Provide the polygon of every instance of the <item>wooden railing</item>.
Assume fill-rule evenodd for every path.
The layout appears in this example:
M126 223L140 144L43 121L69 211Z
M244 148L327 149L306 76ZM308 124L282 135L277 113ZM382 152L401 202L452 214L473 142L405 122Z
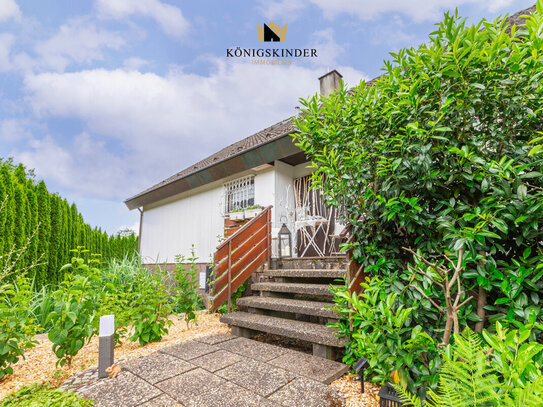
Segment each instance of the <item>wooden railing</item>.
M255 271L270 259L271 253L271 206L268 206L254 218L218 246L214 257L213 288L210 309L214 311L227 300L228 302L228 311L231 312L231 296Z

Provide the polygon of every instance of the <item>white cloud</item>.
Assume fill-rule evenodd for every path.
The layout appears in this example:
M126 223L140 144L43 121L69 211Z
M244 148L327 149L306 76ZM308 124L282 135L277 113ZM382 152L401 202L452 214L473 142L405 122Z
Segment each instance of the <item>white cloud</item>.
M109 146L94 143L84 138L62 153L50 143L34 147L33 161L30 165L41 171L40 166L55 166L56 158L39 158L38 150L49 148L53 157L60 155L59 162L67 168L78 166L82 168L72 170L76 177L67 170L58 172L69 174L71 178L58 179L65 185L107 198L125 198L182 169L229 144L235 142L294 114L299 98L316 93L318 89L317 78L327 71L322 68L309 68L293 65L289 67L265 66L215 59L213 73L207 76L185 73L176 69L164 76L134 71L97 69L71 73L44 73L28 76L25 81L29 103L37 117L67 117L83 120L91 134L95 134ZM364 74L352 68L338 67L347 82L354 85L364 78ZM56 170L50 170L50 176L55 177ZM64 157L68 150L71 159Z
M6 21L12 18L16 20L19 20L21 16L20 10L17 4L14 0L0 0L0 22Z
M389 52L394 52L403 47L417 46L424 43L428 39L423 37L418 37L413 30L409 30L402 18L396 15L392 18L381 24L375 25L371 28L370 40L372 44L382 45L386 45Z
M314 33L312 37L314 40L309 47L317 49L318 57L313 63L332 69L336 64L339 56L344 53L344 48L334 40L334 31L331 27Z
M143 67L148 65L149 64L146 60L136 57L132 57L127 59L123 61L123 67L127 70L139 70Z
M332 19L345 14L350 15L364 21L374 19L383 14L401 14L416 22L438 20L444 10L453 9L464 4L479 4L491 12L498 11L513 3L513 0L435 0L431 1L425 0L335 0L311 0L304 2L297 0L293 2L286 0L273 1L261 0L261 7L264 14L272 18L282 17L287 19L293 15L301 15L300 11L311 4L320 8L326 18Z
M11 119L4 119L0 124L0 141L4 143L10 143L23 141L27 139L31 139L32 137L31 133L27 130L25 120Z
M123 19L134 15L139 16L143 16L151 18L157 22L165 34L173 37L180 38L184 36L188 30L189 24L178 7L165 3L159 0L96 0L98 10L101 16L106 18Z
M14 35L7 33L0 33L0 72L4 72L10 70L12 65L10 57L11 49L15 39Z
M59 28L58 32L50 38L37 44L35 48L36 52L39 56L39 60L38 64L46 68L51 68L62 72L69 64L74 63L81 64L104 59L104 49L119 50L125 43L124 39L118 34L110 32L97 26L94 22L86 18L75 18L70 20Z
M128 168L127 161L109 151L103 142L98 141L85 132L75 136L70 143L60 143L49 135L40 139L34 138L29 141L24 149L20 148L13 150L10 155L30 168L34 168L41 178L49 180L73 193L88 197L99 198L118 197L117 191L129 177L127 176Z

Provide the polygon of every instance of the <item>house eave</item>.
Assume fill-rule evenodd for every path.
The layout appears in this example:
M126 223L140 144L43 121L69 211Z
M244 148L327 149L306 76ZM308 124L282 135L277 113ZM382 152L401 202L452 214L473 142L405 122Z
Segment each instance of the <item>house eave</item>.
M290 132L238 154L227 158L210 166L197 171L182 178L170 182L150 191L137 195L124 201L125 205L131 210L163 200L175 195L188 191L253 168L268 163L278 160L300 153L302 150L295 146L292 140L292 132Z

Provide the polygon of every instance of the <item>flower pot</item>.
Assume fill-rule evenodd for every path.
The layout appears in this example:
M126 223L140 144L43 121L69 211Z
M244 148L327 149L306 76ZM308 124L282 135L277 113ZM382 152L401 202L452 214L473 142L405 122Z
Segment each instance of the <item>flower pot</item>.
M231 212L229 215L231 220L244 220L245 218L245 213L242 211L238 211L240 212Z
M244 211L245 219L247 219L254 218L257 214L261 212L263 210L260 208L256 208L252 209L247 209Z

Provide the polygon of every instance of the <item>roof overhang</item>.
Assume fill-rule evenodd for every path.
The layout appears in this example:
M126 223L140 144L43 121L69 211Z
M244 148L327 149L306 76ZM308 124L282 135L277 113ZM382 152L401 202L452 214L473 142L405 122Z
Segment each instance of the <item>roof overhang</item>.
M153 190L136 195L134 197L127 199L124 203L130 210L154 203L170 197L225 178L261 165L283 159L299 153L303 151L293 144L292 133L288 133L267 142L259 145L253 148L219 162L181 178L160 186Z

